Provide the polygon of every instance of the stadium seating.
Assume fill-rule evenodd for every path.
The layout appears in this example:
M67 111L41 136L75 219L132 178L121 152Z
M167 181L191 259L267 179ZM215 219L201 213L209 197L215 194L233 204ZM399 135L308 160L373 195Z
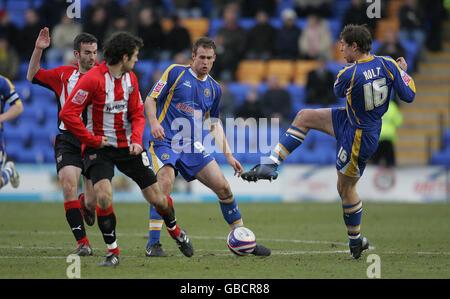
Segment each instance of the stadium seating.
M19 68L19 79L14 83L18 92L25 103L25 110L18 120L4 124L4 133L8 151L20 162L54 162L51 141L58 132L57 125L57 103L53 92L40 86L32 84L26 80L28 61L21 61ZM268 74L279 74L288 91L292 97L292 118L300 110L306 107L315 107L305 104L305 87L307 73L316 67L317 61L242 60L239 64L236 74L236 82L228 82L228 89L235 97L237 106L243 103L247 94L252 88L256 88L261 96L267 88L266 80ZM302 150L296 151L287 159L285 163L334 163L335 156L334 139L322 133L310 133L302 146ZM337 38L342 26L342 17L352 1L348 0L335 0L333 6L333 16L326 19L335 44L334 51L334 61L327 62L327 68L335 74L345 65ZM218 31L223 25L223 19L202 17L197 19L189 18L184 19L183 23L190 33L192 41L204 34L214 38ZM38 8L45 0L0 0L0 9L7 9L13 23L22 28L24 24L24 12L30 7ZM162 71L173 62L165 61L139 60L135 67L141 87L147 88L151 81L156 70ZM388 28L398 29L397 13L402 1L398 0L388 2L387 10L389 18L379 20L373 45L373 53L381 45L379 40L383 33ZM433 155L432 163L445 164L449 155L450 133L446 133L443 139L443 150ZM160 1L164 7L161 23L163 28L166 32L170 29L171 21L168 17L174 12L175 7L171 0ZM283 8L294 7L294 1L278 1L277 11L269 20L270 24L276 28L280 28L283 24L279 14ZM418 54L417 44L410 41L400 41L406 52L406 59L409 64L413 64ZM239 153L238 157L245 163L258 163L260 154L268 153ZM239 18L239 24L245 31L253 27L256 23L254 18ZM147 146L150 134L150 129L147 125L144 132L144 145ZM297 18L296 25L302 29L306 24L306 18ZM227 163L222 154L215 154L219 163ZM62 63L47 64L43 61L42 66L46 68L52 68ZM83 10L93 0L82 0L81 4ZM116 0L121 6L127 4L130 0ZM344 103L345 99L339 99L340 104ZM24 143L28 141L28 147L24 148Z
M295 68L295 63L290 60L277 60L273 59L267 62L267 74L274 75L276 75L279 79L279 80L282 85L286 85L291 82L292 79L294 74Z
M244 60L239 63L236 74L237 80L238 82L252 84L259 84L265 79L267 72L266 68L267 68L266 62L259 60Z

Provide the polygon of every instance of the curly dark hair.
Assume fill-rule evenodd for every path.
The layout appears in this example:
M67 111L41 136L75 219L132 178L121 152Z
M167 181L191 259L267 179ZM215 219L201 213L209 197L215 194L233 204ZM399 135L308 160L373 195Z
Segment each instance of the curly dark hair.
M133 35L131 33L123 31L112 33L112 35L105 41L103 48L103 55L106 62L110 65L114 65L118 63L122 60L123 55L127 55L130 59L136 50L143 47L143 42L141 38Z
M372 44L372 39L370 31L366 25L359 25L349 24L345 26L340 34L340 39L344 40L348 45L352 45L354 41L357 45L357 46L360 53L370 53Z

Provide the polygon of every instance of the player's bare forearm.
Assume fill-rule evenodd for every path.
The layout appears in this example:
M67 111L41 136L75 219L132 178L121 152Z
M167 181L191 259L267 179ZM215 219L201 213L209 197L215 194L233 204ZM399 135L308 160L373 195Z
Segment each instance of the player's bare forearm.
M35 48L33 51L29 64L29 66L27 72L27 80L31 82L38 71L39 71L40 67L40 62L42 55L43 51L44 50Z
M0 115L0 123L13 119L20 115L23 111L23 106L21 102L19 101L18 101L8 109L5 113L1 114Z

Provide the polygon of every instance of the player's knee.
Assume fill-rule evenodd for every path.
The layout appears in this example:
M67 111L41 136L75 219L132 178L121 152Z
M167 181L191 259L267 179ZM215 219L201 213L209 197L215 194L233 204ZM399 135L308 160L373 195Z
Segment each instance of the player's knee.
M298 127L307 127L307 123L308 119L311 109L301 109L296 115L292 124L293 126Z
M174 183L174 179L171 178L167 176L158 176L158 183L162 192L167 195L168 195L171 193L172 187Z
M102 185L98 186L94 186L95 194L95 196L97 200L97 206L98 206L103 209L108 208L111 206L112 202L112 190Z
M65 196L65 199L69 200L73 200L72 196L73 197L76 197L77 193L78 187L77 181L70 177L64 177L60 178L60 183L62 187L64 196Z
M230 185L229 184L226 180L223 180L214 190L218 197L221 198L225 198L232 194Z

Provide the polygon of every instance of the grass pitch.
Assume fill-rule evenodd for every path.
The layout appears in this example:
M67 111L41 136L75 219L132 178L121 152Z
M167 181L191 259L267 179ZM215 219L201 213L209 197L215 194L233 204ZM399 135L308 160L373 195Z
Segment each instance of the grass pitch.
M367 278L367 271L372 262L367 260L368 255L375 254L379 257L380 278L450 278L450 204L386 204L365 202L362 223L362 233L371 240L371 248L358 260L352 260L349 255L346 232L340 203L240 203L239 207L244 217L244 222L256 235L258 242L272 248L272 256L264 258L252 256L236 257L226 248L226 237L229 229L222 217L218 203L175 203L178 222L188 233L196 250L192 258L184 257L164 229L161 238L164 250L171 256L167 258L147 258L144 254L148 233L148 205L144 203L114 203L118 224L116 228L122 263L117 268L105 268L97 266L104 260L106 248L96 223L93 227L87 227L87 235L94 250L94 256L81 258L81 278L95 278L238 279L258 279L345 278ZM0 278L67 278L66 272L70 263L65 260L75 251L76 243L65 219L63 203L20 203L0 202Z

